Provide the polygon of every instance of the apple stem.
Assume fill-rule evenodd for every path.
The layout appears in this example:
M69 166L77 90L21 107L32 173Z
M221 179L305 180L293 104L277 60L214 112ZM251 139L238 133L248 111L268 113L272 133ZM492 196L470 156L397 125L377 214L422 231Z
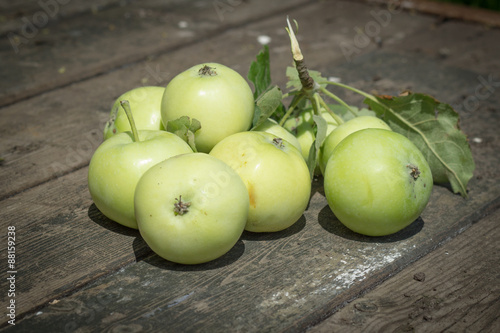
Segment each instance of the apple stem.
M321 96L320 97L318 93L314 95L318 95L318 100L320 105L328 112L337 123L339 125L344 123L343 119L333 112Z
M296 95L292 101L290 106L286 113L281 119L279 123L280 126L283 126L287 119L289 118L293 111L298 105L302 100L305 97L302 95Z
M124 110L126 114L129 121L133 136L133 138L135 142L139 142L140 141L139 136L132 113L129 102L128 100L119 101L121 106Z
M329 91L325 88L324 87L320 87L320 91L326 95L333 99L343 106L347 108L348 111L356 117L359 116L357 112L355 111L346 103L336 95Z

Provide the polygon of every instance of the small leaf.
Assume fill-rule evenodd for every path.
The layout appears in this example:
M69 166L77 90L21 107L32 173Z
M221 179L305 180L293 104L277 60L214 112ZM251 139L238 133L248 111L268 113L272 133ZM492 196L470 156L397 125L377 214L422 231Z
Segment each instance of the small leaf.
M435 183L450 183L454 193L460 193L463 197L467 197L467 184L472 177L475 166L468 141L466 135L459 129L459 116L450 105L437 101L433 97L423 94L414 94L410 93L405 96L401 96L389 98L387 96L379 97L374 100L368 98L364 101L395 131L408 137L422 152L430 165Z
M298 73L296 68L292 66L288 66L286 69L286 75L288 79L288 81L286 85L287 88L294 88L298 90L302 89L302 85L300 81ZM308 72L311 78L316 82L326 82L327 80L326 78L322 77L320 72L312 70L308 70ZM321 84L321 86L326 87L326 84Z
M282 92L278 86L273 86L273 87L264 92L262 95L260 95L256 101L256 105L254 115L253 124L252 128L256 127L263 123L266 119L270 118L275 111L282 105Z
M281 103L280 104L274 112L270 117L272 119L273 119L279 123L280 119L285 115L286 111L286 110L285 106Z
M187 142L194 152L198 152L197 151L195 143L195 134L200 128L201 130L201 124L197 119L193 118L191 121L191 123L188 129L187 136Z
M201 125L200 121L199 121L195 118L193 118L189 127L189 130L194 133L200 129L201 129Z
M310 148L308 157L307 161L307 165L309 172L311 180L312 180L314 176L318 158L319 152L316 148L316 146L315 142L313 142Z
M255 101L264 91L266 91L271 84L270 65L269 49L267 45L266 44L258 55L257 54L256 61L252 61L247 77L255 86L254 96Z
M197 151L195 143L195 132L201 128L201 123L195 118L191 119L191 118L187 116L183 116L179 118L174 120L172 120L167 122L167 126L166 130L178 136L182 139L188 143L195 153Z
M326 120L321 116L313 114L313 119L316 125L316 138L315 143L317 151L319 152L319 150L327 136L327 129L328 125Z

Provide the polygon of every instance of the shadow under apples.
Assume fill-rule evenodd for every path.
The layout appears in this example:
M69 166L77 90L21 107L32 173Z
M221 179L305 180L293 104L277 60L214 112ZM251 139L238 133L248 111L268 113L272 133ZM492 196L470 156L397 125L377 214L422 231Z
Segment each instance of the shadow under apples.
M325 196L324 191L324 180L323 176L319 175L320 176L315 176L311 184L311 197L317 192L321 194L323 196Z
M143 261L159 268L178 271L201 271L220 268L228 265L236 261L244 252L245 247L243 242L240 238L232 249L219 258L207 263L196 265L183 265L174 263L162 258L153 252L141 236L138 230L124 226L108 218L100 212L93 202L88 209L88 216L93 222L106 229L112 232L126 236L134 237L132 245L136 261L136 262Z
M303 214L293 225L283 230L276 232L261 232L263 233L256 232L244 231L241 237L243 240L254 241L270 241L288 237L292 235L296 234L303 230L306 224L306 220Z
M179 264L167 260L154 253L142 259L142 261L161 269L173 271L204 271L222 268L236 262L243 254L245 250L245 246L243 242L240 238L234 246L224 255L216 259L206 263L191 265ZM144 246L148 246L142 238L136 238L133 243L134 250L140 252Z
M424 225L424 221L419 217L407 227L393 234L385 236L368 236L356 233L343 225L336 217L327 204L318 214L318 221L322 228L331 233L343 238L360 242L373 243L388 243L400 241L410 238L420 232Z
M127 236L140 237L139 230L135 229L124 226L108 218L103 214L99 210L93 202L88 209L88 217L94 222L104 228L110 231L121 234Z
M122 235L127 236L134 237L133 245L133 249L135 257L136 262L140 261L144 258L153 253L153 252L149 247L143 240L138 230L124 226L108 218L100 212L94 203L88 208L88 215L91 220L102 227L112 232Z
M217 269L227 266L237 261L245 252L245 245L244 241L270 241L288 237L299 232L305 227L306 220L303 214L296 223L288 228L278 232L270 232L260 233L244 231L240 238L230 251L216 259L206 263L194 265L188 265L178 264L167 260L155 254L146 257L141 260L161 269L176 271L203 271ZM134 240L133 245L135 251L139 252L143 247L147 245L143 239L139 237Z

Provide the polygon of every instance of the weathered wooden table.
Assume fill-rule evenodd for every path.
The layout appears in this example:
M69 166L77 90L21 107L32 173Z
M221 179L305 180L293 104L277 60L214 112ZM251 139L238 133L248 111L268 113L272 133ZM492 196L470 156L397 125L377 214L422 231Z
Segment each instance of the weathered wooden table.
M390 331L500 331L499 239L500 199L500 53L498 15L465 11L458 17L477 21L448 19L455 11L448 9L429 14L413 10L400 10L381 1L228 1L136 1L100 0L76 2L58 0L24 1L0 4L0 129L1 319L2 331L41 332L175 332ZM102 140L102 130L113 101L123 92L142 85L165 85L173 76L192 65L209 61L224 63L245 76L260 47L259 36L270 36L272 79L285 90L285 69L291 62L288 37L284 29L287 15L300 22L299 39L309 67L366 91L395 95L405 89L426 93L454 106L461 116L461 127L469 138L477 167L469 186L469 199L464 199L445 186L435 186L430 203L419 219L402 231L389 237L367 238L348 231L335 218L326 204L321 178L314 181L310 205L300 220L288 230L272 234L245 234L228 254L213 262L197 266L175 265L156 256L136 232L106 219L91 201L86 182L89 159ZM341 94L349 103L358 104L362 101L353 94ZM6 241L15 234L15 246Z

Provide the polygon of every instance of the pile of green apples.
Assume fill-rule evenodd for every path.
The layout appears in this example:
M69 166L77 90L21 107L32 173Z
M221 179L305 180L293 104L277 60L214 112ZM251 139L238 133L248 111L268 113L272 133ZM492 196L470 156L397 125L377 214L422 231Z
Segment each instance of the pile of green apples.
M217 63L195 65L175 77L164 87L140 87L127 92L116 100L104 130L104 141L95 152L90 162L88 178L89 191L96 206L105 216L125 226L137 229L152 250L169 261L184 264L199 264L221 257L235 245L245 230L252 232L277 232L292 226L306 210L311 194L311 173L307 163L316 136L312 109L289 119L281 126L270 118L254 128L255 102L252 90L244 78L234 70ZM403 229L417 219L426 206L432 190L432 174L424 156L410 140L394 131L382 120L374 116L358 116L340 124L325 110L320 112L327 125L327 135L321 147L314 174L323 174L325 195L330 207L340 222L355 232L371 236L389 235Z
M106 217L128 227L138 229L142 237L152 250L165 259L182 264L197 264L213 260L228 252L240 238L244 230L255 232L276 232L287 228L296 222L306 209L311 194L311 182L308 169L295 136L270 119L251 131L255 105L252 90L244 78L234 70L218 63L207 63L194 66L179 74L165 87L140 87L127 92L117 99L111 111L110 119L104 130L104 141L96 150L90 162L88 174L89 191L96 206Z

